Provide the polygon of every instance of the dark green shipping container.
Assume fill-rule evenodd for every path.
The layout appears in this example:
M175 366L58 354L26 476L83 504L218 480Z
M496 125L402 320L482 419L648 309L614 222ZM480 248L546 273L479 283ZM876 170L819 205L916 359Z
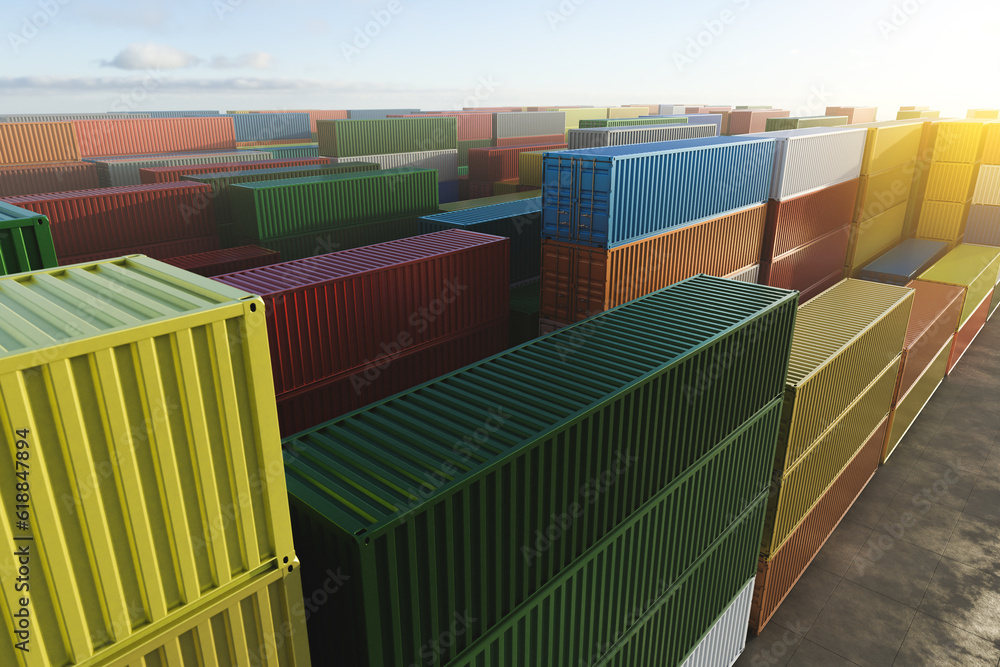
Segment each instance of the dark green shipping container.
M540 301L541 281L535 281L528 284L512 288L510 292L509 341L509 347L514 347L530 341L538 337L539 333Z
M52 238L49 220L46 216L5 203L0 201L0 275L4 275L57 267L58 263Z
M283 261L288 261L355 248L418 235L418 222L416 217L401 218L321 230L300 235L267 239L260 243L263 247L280 252Z
M684 124L688 123L688 117L673 117L661 118L634 118L612 119L585 119L580 121L579 128L581 129L592 128L617 127L639 125L663 125L680 123Z
M457 119L453 117L426 117L420 118L358 120L318 120L319 155L333 157L350 157L457 149Z

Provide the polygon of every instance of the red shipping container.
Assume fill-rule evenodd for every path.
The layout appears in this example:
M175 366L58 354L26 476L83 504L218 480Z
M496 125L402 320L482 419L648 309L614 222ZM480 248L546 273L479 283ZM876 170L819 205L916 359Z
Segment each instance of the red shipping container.
M805 303L832 287L844 279L842 269L832 273L812 286L801 291L799 299L800 305Z
M842 275L848 245L850 226L850 222L803 246L778 256L770 263L762 262L762 283L770 286L796 290L803 292L827 279L831 274L838 273Z
M144 246L177 240L217 235L209 185L186 182L127 186L60 193L27 195L3 198L9 203L45 215L49 218L56 254L60 257L109 251L118 254L117 249Z
M281 261L279 252L253 245L246 245L233 248L209 251L170 258L165 262L176 267L196 273L203 276L210 277L276 264Z
M73 121L82 157L119 156L201 151L236 148L234 120L228 116L213 117L86 120Z
M903 398L948 340L956 331L963 308L965 287L915 280L905 286L916 290L903 350L903 356L893 403L894 408L899 399Z
M562 144L565 140L565 134L558 134L556 135L549 135L529 136L500 138L494 140L494 146L498 147L517 146L547 146L550 144Z
M949 376L984 326L989 316L989 309L993 295L992 289L961 328L956 333L948 365L947 372Z
M463 141L493 139L492 114L484 113L456 112L428 112L423 114L390 115L386 118L418 118L430 116L448 116L457 118L457 141Z
M263 297L266 307L276 395L336 377L404 349L422 347L437 340L506 317L509 297L509 239L461 230L448 230L342 251L216 277L218 281Z
M507 347L508 319L503 319L447 338L420 349L406 350L396 355L371 364L344 377L321 383L278 397L277 404L280 433L283 438L302 431L344 414L501 352Z
M733 110L729 116L729 135L753 134L765 132L767 118L785 118L790 117L790 112L786 110L772 109L765 110Z
M543 145L527 145L496 147L473 148L468 151L469 173L470 180L488 181L492 182L514 178L518 177L519 154L523 152L546 150L560 150L568 148L567 143L552 143ZM482 196L492 196L492 187L489 195Z
M220 246L218 235L185 239L164 243L105 250L86 254L59 256L59 265L64 266L113 258L129 255L141 254L160 260L165 260L176 257L217 250Z
M859 180L855 179L782 201L769 200L767 223L761 255L761 261L768 262L779 256L806 245L831 232L851 223Z
M89 162L59 162L28 165L13 165L0 168L0 197L91 189L100 187L97 166Z
M466 199L475 199L494 196L493 181L485 181L468 179L466 189ZM460 193L462 192L460 183Z
M310 158L276 159L248 162L239 162L144 168L139 169L141 182L145 184L171 182L179 182L186 175L281 168L303 166L326 165L330 164L330 159L325 157Z

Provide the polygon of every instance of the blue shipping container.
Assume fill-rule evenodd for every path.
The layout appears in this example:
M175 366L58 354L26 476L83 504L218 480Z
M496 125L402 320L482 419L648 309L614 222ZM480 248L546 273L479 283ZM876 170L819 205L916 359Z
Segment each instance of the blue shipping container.
M451 203L459 201L459 180L453 180L439 183L439 203Z
M679 226L713 218L746 207L765 203L768 199L775 147L773 138L713 137L545 153L543 157L542 232L545 238L607 248L614 247L663 233Z
M923 272L947 253L950 245L946 242L911 238L906 240L862 269L858 276L861 279L877 282L904 286Z
M226 114L234 119L236 142L245 142L312 139L309 113L242 113L240 114Z
M972 205L965 231L963 243L996 246L1000 246L1000 206L986 205Z
M722 114L663 114L661 115L640 116L640 118L677 118L682 117L687 118L689 124L715 124L717 129L716 136L721 135L722 121Z

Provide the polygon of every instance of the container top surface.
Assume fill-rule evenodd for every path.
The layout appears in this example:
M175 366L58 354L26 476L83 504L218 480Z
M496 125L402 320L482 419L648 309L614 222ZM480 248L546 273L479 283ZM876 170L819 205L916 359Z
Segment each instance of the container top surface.
M18 195L4 198L5 201L13 203L25 203L94 197L169 190L186 191L196 190L200 191L209 187L203 184L185 181L134 185L50 193L44 193L25 195Z
M537 441L651 374L669 367L727 333L747 325L764 312L794 306L794 292L700 275L673 285L540 338L285 439L283 445L290 493L306 493L310 504L342 528L360 536L385 527L424 501L428 480L442 480L435 493L440 494L482 470L494 467L506 456L526 443ZM483 442L477 440L471 459L461 457L463 438L485 424L492 429Z
M14 206L1 200L0 202L0 224L29 219L43 218L44 216L35 212Z
M922 280L960 285L971 285L1000 255L1000 248L991 246L985 246L970 244L960 244L918 277ZM996 283L996 276L992 281Z
M507 242L507 238L463 230L448 229L432 233L385 242L236 272L215 277L216 281L256 294L273 295L323 282L409 263L490 244Z
M271 189L281 187L289 187L300 185L321 184L326 182L369 179L374 178L402 176L426 173L437 179L437 169L424 169L408 167L400 167L391 169L345 173L266 181L241 183L230 186L235 188L258 189Z
M256 177L327 169L331 170L342 169L348 166L354 168L365 165L372 165L376 171L379 165L375 163L359 162L336 164L325 163L309 165L302 165L268 169L201 173L186 175L189 180L205 181L217 179L229 179L247 177Z
M149 167L145 168L147 171L155 173L172 173L182 171L193 168L222 168L237 167L242 170L251 171L248 167L252 167L258 165L266 165L280 163L286 163L290 160L285 158L283 159L272 159L253 161L244 161L225 163L208 163L200 165L176 165L156 167ZM289 168L304 168L314 166L322 166L329 161L325 158L292 158L292 160L300 159L305 160L313 160L324 159L323 163L309 165L305 164L296 166L296 164ZM277 166L273 169L279 169Z
M539 197L538 190L531 190L531 191L512 193L505 195L497 195L489 197L467 200L456 202L440 204L439 207L442 211L455 211L481 207L494 204L535 198Z
M516 217L522 215L541 212L541 196L516 201L512 201L424 216L420 219L457 224L471 224Z
M745 135L729 137L723 136L696 138L638 144L567 150L556 153L553 157L571 159L576 158L625 157L627 156L691 151L733 144L752 144L775 143L770 137L758 137Z
M884 255L864 267L863 271L867 272L906 276L910 276L927 262L948 246L948 242L911 238L904 241Z
M317 125L323 124L327 127L350 127L361 124L370 124L374 123L388 125L397 125L401 127L407 124L411 126L418 124L433 124L457 126L457 117L453 116L435 115L428 115L412 118L408 117L400 118L359 118L337 119L323 119L317 120Z
M854 135L865 134L865 130L852 125L847 126L827 127L805 128L788 130L768 131L766 137L778 140L783 140L804 139L809 137L834 135L838 134L849 135Z
M677 130L685 128L700 127L710 127L714 128L715 124L693 123L686 124L643 125L627 126L614 126L594 128L571 128L569 132L592 133L625 133L638 131L642 132L660 129L666 129Z
M22 353L63 346L71 342L201 311L249 298L250 294L140 255L125 257L0 277L0 374L11 370L9 358ZM41 358L29 357L32 367L48 360L50 353L46 351ZM15 369L24 368L23 364L13 361Z
M904 347L910 347L956 300L960 303L959 308L961 311L961 301L964 295L965 289L959 286L916 280L908 282L906 287L915 291L913 304ZM952 321L950 325L954 326L956 322Z
M265 155L268 151L244 150L233 150L231 151L219 151L163 154L135 156L115 156L86 158L86 161L95 163L122 164L137 163L154 161L177 160L219 157Z
M913 298L913 290L904 287L847 278L799 307L786 384L795 386L804 382L885 315L904 302Z
M179 268L190 269L225 261L275 256L280 253L273 250L254 245L246 245L229 248L214 250L169 258L166 262Z

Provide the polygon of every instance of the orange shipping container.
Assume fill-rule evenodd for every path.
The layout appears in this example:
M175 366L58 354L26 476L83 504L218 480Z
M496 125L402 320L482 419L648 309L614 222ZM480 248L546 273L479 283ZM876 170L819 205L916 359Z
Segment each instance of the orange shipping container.
M225 149L231 150L236 148L234 120L228 116L213 117L85 120L71 122L75 126L80 153L84 157L119 156L198 151Z
M95 164L87 162L60 162L25 165L15 165L0 167L0 197L92 189L100 187L97 168Z
M965 288L953 285L916 280L907 283L906 287L916 290L903 349L903 355L893 406L904 396L934 359L940 349L956 331L963 308Z
M29 164L36 163L78 161L82 157L72 122L45 122L43 123L0 123L0 165Z

